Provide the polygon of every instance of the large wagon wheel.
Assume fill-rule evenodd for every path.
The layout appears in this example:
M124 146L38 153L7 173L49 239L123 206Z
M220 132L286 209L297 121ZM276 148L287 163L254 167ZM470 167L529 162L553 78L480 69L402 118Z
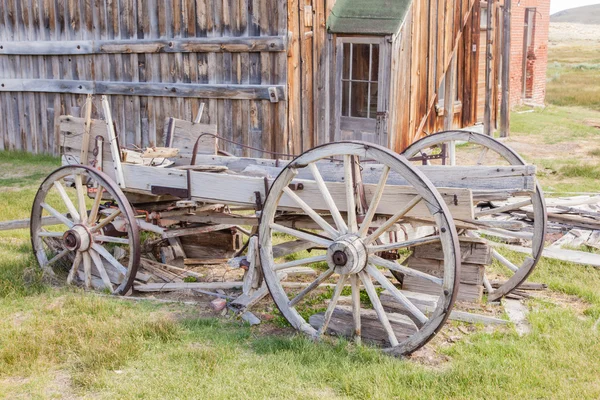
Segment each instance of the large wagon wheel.
M284 168L272 185L263 209L259 228L260 258L267 286L278 308L293 327L319 340L327 331L341 294L347 283L351 286L352 318L349 334L359 341L361 336L361 320L368 312L371 326L375 322L379 329L383 328L387 351L397 355L407 354L426 344L441 328L449 315L457 294L459 262L458 255L458 239L451 215L441 196L428 179L404 158L382 147L361 142L340 142L321 146L305 152ZM443 274L440 278L405 267L394 261L378 256L383 251L395 251L408 248L413 241L388 241L384 244L376 244L393 226L404 221L408 213L417 207L425 211L431 219L435 236L420 241L441 241L445 257ZM386 270L395 270L438 284L440 296L435 309L427 316L414 304L385 276ZM324 249L324 254L313 256L301 255L290 261L277 264L273 257L273 239L282 233L312 243L314 247ZM398 336L389 321L396 322L399 315L384 310L373 280L406 309L414 330ZM299 292L282 282L282 276L289 268L320 263L320 275ZM355 192L360 192L360 169L375 159L380 166L381 174L376 185L371 184L365 192L368 208L363 208L364 214L357 217ZM316 232L287 227L276 223L278 210L289 210L290 204L294 204L319 227ZM324 285L336 286L319 328L310 325L310 305ZM317 164L324 159L343 164L343 182L325 182ZM386 184L388 177L395 174L403 177L410 187L408 200L395 197ZM304 191L311 187L308 194L293 191L298 185L288 186L298 173L314 178L304 181ZM383 216L375 214L384 201L393 205L393 211ZM366 292L374 310L360 303L361 284Z
M526 161L511 149L499 141L491 137L473 132L459 131L446 131L430 135L416 142L406 149L403 154L407 159L416 158L420 164L425 157L430 165L448 163L448 158L449 145L453 142L467 142L467 146L459 145L455 151L455 165L468 165L479 166L492 165L496 166L504 164L513 165L527 165ZM496 246L493 251L492 256L512 276L497 288L492 289L487 276L484 282L489 293L488 300L493 301L503 297L524 282L532 272L541 257L545 239L547 218L544 197L540 185L536 182L534 191L528 194L518 193L515 200L521 206L533 205L533 232L521 232L498 228L486 228L491 231L506 237L531 241L531 253L521 262L516 260L513 253L504 251L501 247ZM485 210L476 214L476 220L484 224L492 215L504 212L501 207L498 211L490 210Z
M87 288L95 287L116 294L125 294L132 285L140 259L139 233L134 213L127 199L117 185L105 174L86 166L66 166L58 169L49 175L41 185L36 195L32 209L30 227L33 251L41 268L47 273L60 279L64 279L69 284L79 284Z

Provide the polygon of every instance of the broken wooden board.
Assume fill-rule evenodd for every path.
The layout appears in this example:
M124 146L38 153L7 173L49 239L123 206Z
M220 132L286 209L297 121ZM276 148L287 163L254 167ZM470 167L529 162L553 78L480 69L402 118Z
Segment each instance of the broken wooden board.
M217 125L204 124L191 122L174 118L168 118L165 122L166 127L165 146L179 149L179 160L175 162L180 165L190 164L189 161L192 155L194 146L198 141L197 150L197 154L216 155L218 151L217 129Z

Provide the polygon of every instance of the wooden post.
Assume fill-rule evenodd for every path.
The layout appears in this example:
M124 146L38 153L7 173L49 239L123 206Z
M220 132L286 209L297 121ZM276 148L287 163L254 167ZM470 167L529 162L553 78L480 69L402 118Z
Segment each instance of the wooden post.
M91 125L92 101L92 95L88 94L86 99L85 110L85 121L84 132L82 140L82 147L80 157L80 164L84 165L88 165L88 156L90 135Z
M456 86L456 76L457 60L456 53L454 53L451 60L450 65L446 73L445 86L444 113L445 111L444 120L444 130L448 131L453 129L455 96ZM452 167L456 164L455 147L455 141L448 142L448 149L449 163Z
M492 87L492 72L493 64L492 60L493 56L493 16L494 0L488 0L487 15L486 48L486 55L485 94L484 126L484 133L490 137L492 133L491 123L492 119L491 111L492 105L492 101L491 97L493 92Z
M121 155L119 146L117 142L116 131L115 133L113 122L112 115L107 97L102 95L101 99L107 127L107 132L110 143L111 153L113 162L113 166L115 170L115 175L116 181L119 187L124 188L126 187L121 162Z
M500 133L500 137L508 137L510 132L510 59L511 37L511 0L505 0L503 19L503 38L502 43L503 47L502 52L502 85Z

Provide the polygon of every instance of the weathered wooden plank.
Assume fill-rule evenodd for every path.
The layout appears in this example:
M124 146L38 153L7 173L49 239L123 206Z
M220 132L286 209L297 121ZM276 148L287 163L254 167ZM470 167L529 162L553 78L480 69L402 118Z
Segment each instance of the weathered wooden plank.
M492 262L491 248L487 244L475 243L461 241L460 245L461 255L461 262L465 263L485 265L490 265ZM444 260L445 256L440 243L434 243L423 246L419 246L415 248L414 257L419 258L424 258L438 260Z
M361 318L361 337L364 341L389 346L388 334L383 327L375 311L367 309L360 310ZM327 333L331 335L342 336L350 338L354 337L354 329L353 316L351 307L343 306L338 306L334 310L330 321L327 328ZM409 318L402 314L391 313L387 313L388 318L394 333L398 340L403 340L417 332L417 327ZM320 328L323 323L324 317L324 313L310 315L309 322L315 329Z
M283 36L247 36L243 37L225 36L223 37L204 37L161 39L128 39L106 40L76 40L54 41L6 41L0 42L0 55L70 55L103 54L152 53L192 53L207 52L218 53L227 52L231 53L246 52L287 52L287 38Z
M442 287L434 283L417 277L405 276L403 282L402 288L409 291L439 296L442 294ZM483 295L483 286L460 283L459 286L457 301L473 302L480 302Z
M145 96L206 98L225 99L238 99L267 100L271 98L268 88L274 88L277 92L280 100L285 100L285 85L255 85L197 84L146 82L120 82L72 80L24 79L0 79L0 91L11 92L36 92L82 94L128 95Z
M266 190L265 179L258 177L198 172L190 172L191 193L192 197L211 202L240 204L251 205L255 204L255 192L259 192L264 200ZM150 191L152 185L187 188L187 173L179 171L150 167L123 165L123 169L128 188ZM473 219L472 198L471 191L467 189L453 189L449 188L443 190L441 194L448 206L454 218L463 219ZM416 193L413 188L402 186L396 186L388 185L377 210L379 214L394 214L402 204L406 204L413 199ZM296 192L310 207L316 210L329 210L314 181L295 180L304 185L304 189ZM329 182L328 187L341 212L347 209L344 183L336 182ZM409 217L426 218L431 216L427 206L421 202L407 214ZM294 209L298 207L294 200L284 195L280 202L280 206ZM365 191L367 198L371 197L376 189L376 185L366 184ZM268 186L274 180L268 180Z
M410 257L408 261L408 267L412 268L417 270L439 278L443 278L444 271L443 260L419 258L417 257ZM463 262L461 264L460 281L461 283L475 285L483 285L484 266L480 264L474 264Z
M190 157L194 146L198 138L197 154L211 154L216 155L218 147L217 140L214 135L217 135L217 125L199 124L192 122L171 118L168 122L173 129L169 129L166 139L166 147L172 147L180 149L180 157Z

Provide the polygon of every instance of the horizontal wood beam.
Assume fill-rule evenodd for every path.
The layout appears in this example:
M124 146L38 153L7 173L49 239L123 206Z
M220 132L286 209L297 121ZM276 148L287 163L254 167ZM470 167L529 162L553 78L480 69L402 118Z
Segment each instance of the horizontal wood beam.
M24 79L0 79L0 92L34 92L84 94L121 95L163 97L178 97L201 98L258 100L270 100L274 102L286 99L285 85L251 85L217 84L171 83L149 82L118 82L96 81L70 80Z
M285 36L262 36L258 37L222 37L200 38L170 39L151 39L80 41L0 41L0 55L74 55L97 54L146 53L174 53L207 52L213 53L228 52L280 52L287 51L287 41Z

